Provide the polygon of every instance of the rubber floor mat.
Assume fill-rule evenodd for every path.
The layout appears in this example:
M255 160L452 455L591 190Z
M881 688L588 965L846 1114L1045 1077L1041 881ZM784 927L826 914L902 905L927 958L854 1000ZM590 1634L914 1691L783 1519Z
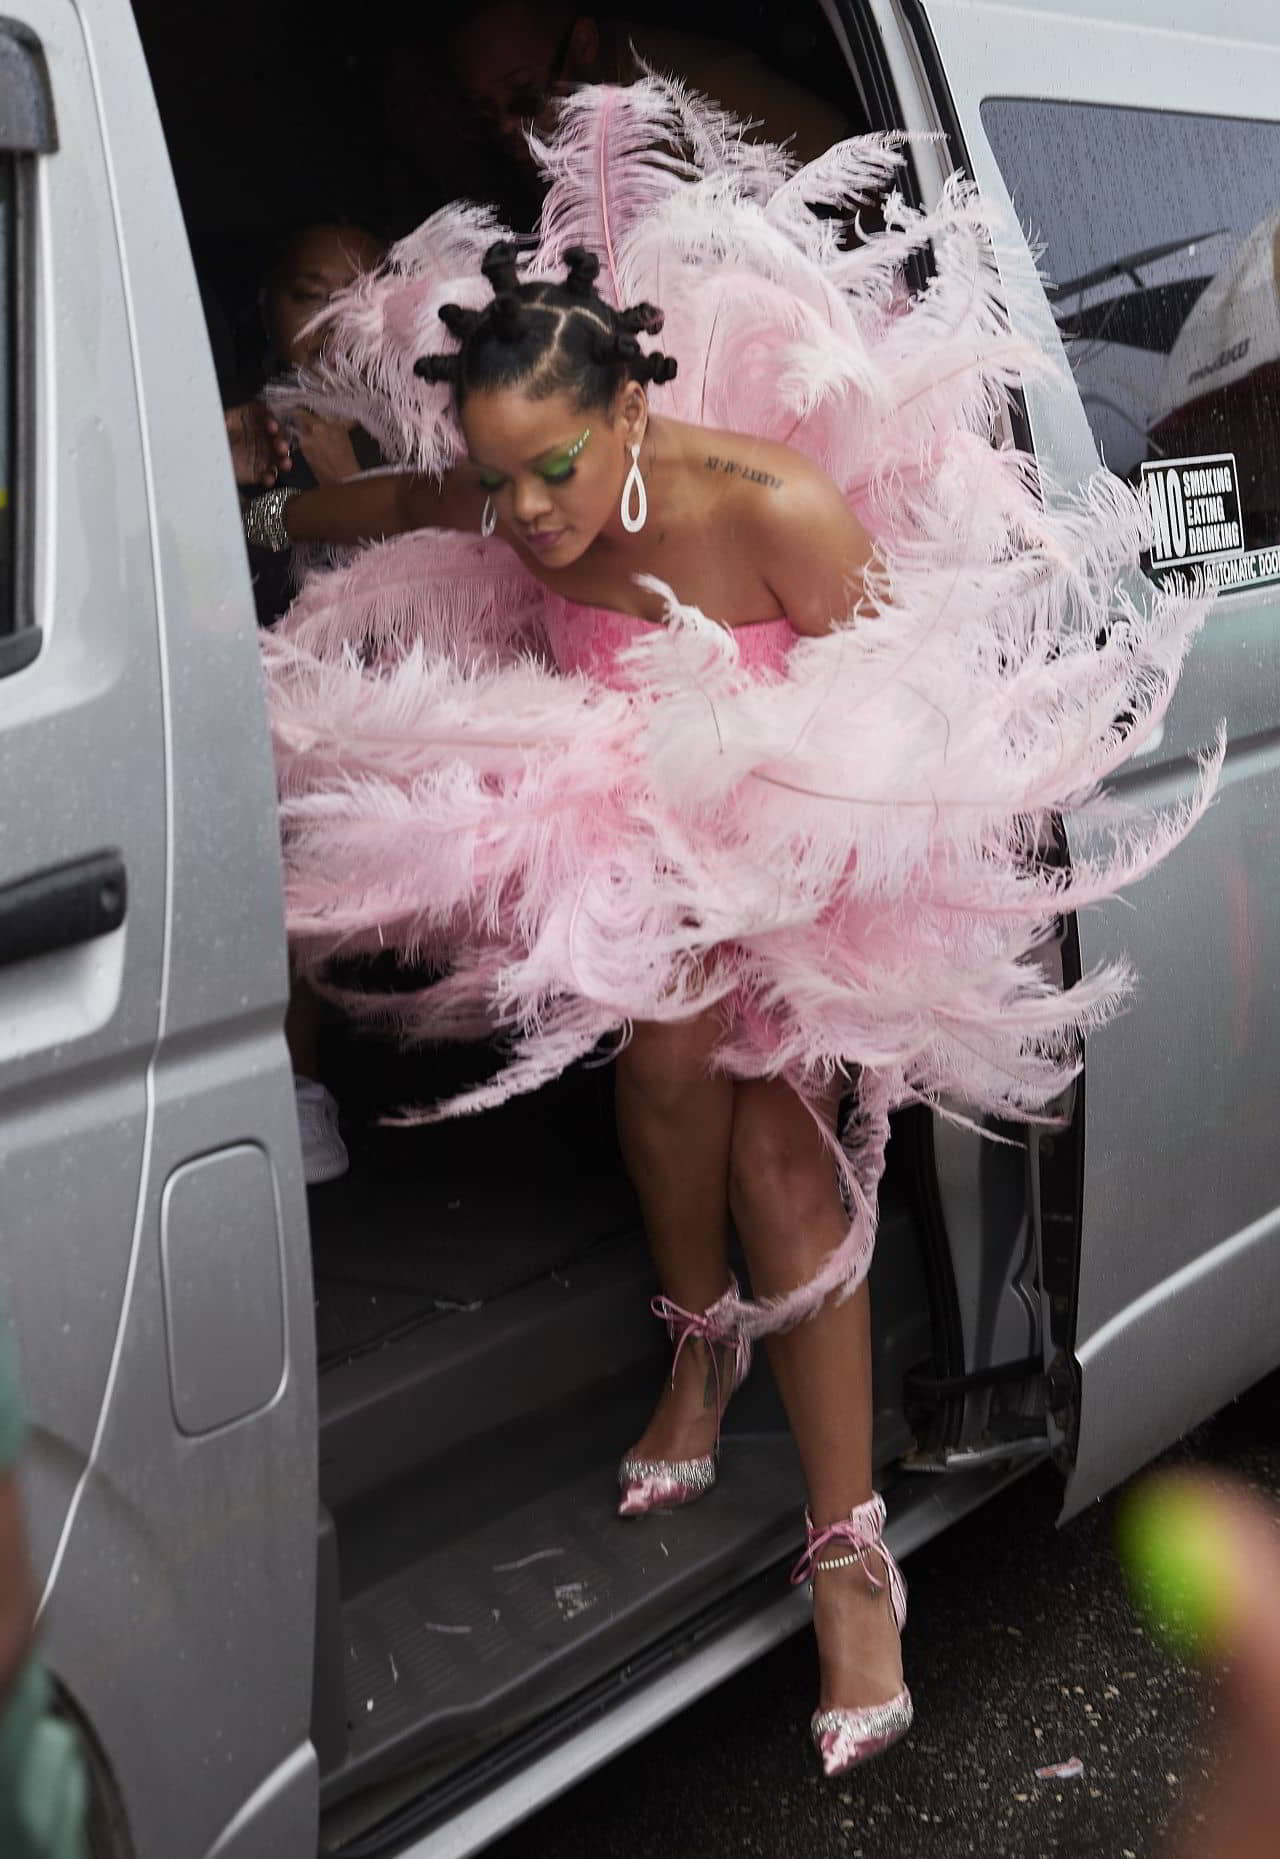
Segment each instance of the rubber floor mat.
M316 1334L318 1365L321 1371L351 1359L438 1318L453 1308L424 1293L399 1291L393 1288L325 1281L317 1285L316 1308Z
M672 1516L636 1523L615 1517L611 1462L507 1515L350 1600L343 1609L349 1748L341 1787L362 1786L415 1753L464 1739L501 1738L548 1704L596 1680L713 1601L792 1552L801 1533L802 1477L788 1439L756 1436L727 1440L723 1483L704 1503Z

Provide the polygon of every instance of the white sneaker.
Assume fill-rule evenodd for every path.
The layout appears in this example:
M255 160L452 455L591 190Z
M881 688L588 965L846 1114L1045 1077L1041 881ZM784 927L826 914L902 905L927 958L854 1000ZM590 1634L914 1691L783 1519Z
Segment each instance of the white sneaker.
M308 1187L325 1184L343 1176L349 1169L349 1155L340 1133L337 1104L331 1093L321 1084L294 1074L296 1104L301 1139L305 1181Z

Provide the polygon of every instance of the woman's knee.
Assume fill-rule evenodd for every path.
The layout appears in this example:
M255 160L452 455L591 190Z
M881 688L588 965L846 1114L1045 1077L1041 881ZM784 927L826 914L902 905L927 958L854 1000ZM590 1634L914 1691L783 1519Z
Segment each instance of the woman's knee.
M620 1088L654 1112L676 1113L713 1078L711 1061L718 1030L706 1024L705 1017L688 1023L637 1026L617 1061Z
M827 1211L838 1190L837 1166L818 1125L798 1101L790 1106L771 1089L748 1086L739 1088L730 1146L730 1201L735 1220L744 1227L809 1220Z

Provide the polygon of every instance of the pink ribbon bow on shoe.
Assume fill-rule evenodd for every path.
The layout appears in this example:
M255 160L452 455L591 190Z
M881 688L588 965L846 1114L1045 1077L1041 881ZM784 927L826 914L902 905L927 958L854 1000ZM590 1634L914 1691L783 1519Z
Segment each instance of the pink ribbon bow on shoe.
M752 1343L737 1319L739 1291L735 1280L723 1296L704 1312L691 1312L662 1294L651 1301L652 1312L666 1325L674 1350L671 1373L673 1381L683 1347L693 1338L708 1345L715 1379L717 1409L715 1445L711 1453L690 1459L672 1460L626 1455L619 1466L619 1482L622 1488L619 1515L632 1516L677 1508L703 1496L715 1483L723 1407L745 1378L751 1363ZM734 1349L733 1377L727 1393L723 1386L718 1349L728 1346Z

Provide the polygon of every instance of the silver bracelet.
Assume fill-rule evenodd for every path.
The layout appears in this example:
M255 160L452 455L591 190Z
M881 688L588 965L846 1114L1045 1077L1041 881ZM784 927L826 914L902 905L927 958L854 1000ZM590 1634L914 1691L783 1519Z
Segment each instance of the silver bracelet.
M292 544L285 525L285 508L287 501L298 493L294 487L280 486L254 498L243 507L243 524L246 540L250 546L276 553L285 552Z

